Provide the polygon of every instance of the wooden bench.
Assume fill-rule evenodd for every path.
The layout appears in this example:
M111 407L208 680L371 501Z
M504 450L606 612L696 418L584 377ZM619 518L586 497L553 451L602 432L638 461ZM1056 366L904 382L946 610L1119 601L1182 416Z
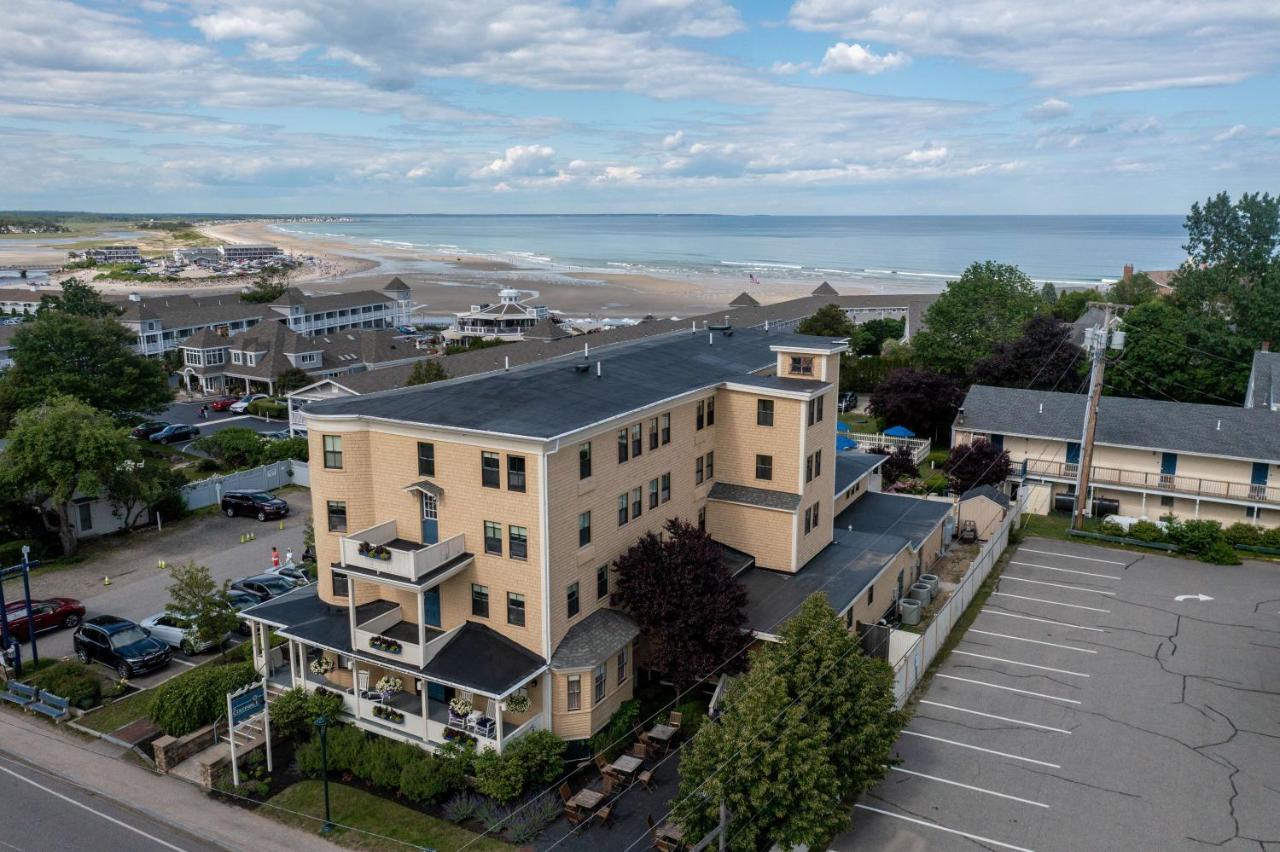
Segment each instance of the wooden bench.
M69 699L57 696L45 690L40 690L39 700L27 706L27 709L43 714L54 720L58 720L67 715L69 711Z
M39 689L13 680L7 682L5 691L0 693L0 699L24 708L36 702L39 696Z

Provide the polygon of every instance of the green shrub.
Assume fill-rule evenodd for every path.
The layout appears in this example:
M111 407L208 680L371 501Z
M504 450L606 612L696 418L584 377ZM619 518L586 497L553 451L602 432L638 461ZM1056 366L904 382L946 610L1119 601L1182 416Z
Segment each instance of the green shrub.
M465 790L455 795L443 806L442 813L446 820L457 823L463 822L475 816L481 804L481 798Z
M102 693L102 683L87 666L76 661L60 661L31 677L29 681L32 685L68 700L72 706L82 709L88 709L100 703Z
M280 418L286 417L288 412L287 405L273 400L261 399L250 403L247 408L247 413L256 416Z
M524 775L524 789L534 786L544 787L557 781L565 774L564 757L566 742L548 730L536 730L514 740L506 749L505 755L522 768Z
M274 734L293 739L300 739L309 735L313 724L310 697L302 687L295 687L286 691L273 701L270 708L271 725Z
M1125 529L1117 523L1110 521L1105 521L1100 526L1099 530L1102 534L1111 536L1122 537L1128 536Z
M1223 532L1224 536L1228 543L1234 545L1261 546L1263 539L1263 530L1254 525L1241 522L1237 522L1226 528Z
M204 665L176 677L157 687L150 711L150 718L162 732L171 736L182 736L212 722L225 712L226 694L256 680L256 675L251 664L238 663L230 665Z
M315 718L324 717L329 720L335 720L343 710L344 704L342 695L320 687L313 691L310 696L308 712L314 722Z
M519 796L524 791L525 777L523 766L508 757L493 750L486 750L479 753L474 760L475 786L479 792L500 802L508 802Z
M604 753L609 760L614 760L626 750L635 738L641 708L639 700L634 699L623 703L611 718L609 724L590 739L590 746L592 754Z
M1176 545L1181 552L1193 554L1201 554L1222 537L1222 528L1220 522L1205 520L1192 520L1181 522L1175 520L1169 523L1168 536L1170 541Z
M0 565L5 567L22 563L22 546L30 547L29 559L35 560L43 556L44 548L37 540L19 539L3 542L0 546Z
M300 772L311 777L318 777L322 770L322 756L321 743L318 737L313 738L298 746L295 750L295 758Z
M708 719L706 703L699 699L689 699L677 706L677 711L681 713L681 721L680 732L684 740L693 737Z
M1156 524L1150 521L1139 521L1132 525L1128 533L1129 537L1146 542L1157 542L1165 540L1165 532Z
M1235 549L1225 538L1219 537L1200 554L1200 559L1205 562L1221 565L1239 565L1241 561Z
M1280 527L1274 527L1265 530L1262 534L1261 541L1261 546L1272 548L1280 549Z
M450 792L462 789L465 785L465 777L461 770L461 764L455 760L443 759L434 755L421 753L421 757L404 764L399 782L399 789L409 798L420 803L427 803L436 800Z
M369 739L364 732L353 726L340 724L329 727L328 735L329 769L358 774L363 764L364 753Z
M300 436L277 440L271 440L264 442L258 458L260 464L264 464L287 459L291 460L308 461L308 440Z

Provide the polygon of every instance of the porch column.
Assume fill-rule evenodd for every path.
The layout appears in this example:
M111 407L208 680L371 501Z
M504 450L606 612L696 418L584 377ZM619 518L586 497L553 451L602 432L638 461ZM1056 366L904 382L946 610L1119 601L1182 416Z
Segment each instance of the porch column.
M250 381L248 378L244 378L245 386L245 394L247 395L251 392Z
M1141 492L1141 512L1142 516L1146 517L1146 505L1147 495L1145 491Z
M542 704L540 712L543 718L543 727L549 731L553 730L552 713L553 704L552 701L552 686L553 676L551 670L547 669L540 677L542 678Z
M270 630L265 623L260 623L261 634L260 645L264 658L264 674L269 677L273 672L273 666L271 658L272 651L270 639Z
M425 601L424 592L420 591L417 594L417 623L419 643L419 648L424 650L425 642L425 633L426 629L425 622Z
M421 689L421 713L424 724L424 730L428 730L427 738L430 739L429 730L429 717L428 680L422 679L419 681Z
M498 746L498 750L501 754L503 747L503 701L499 699L496 702L496 735Z
M350 630L350 643L353 650L357 648L355 631L356 623L355 586L356 581L348 575L348 599Z
M1195 501L1195 518L1197 519L1199 518L1200 504L1200 499L1197 497Z
M262 670L259 664L258 629L258 621L250 621L251 627L250 633L252 657L255 671L261 672Z
M298 674L298 670L295 643L291 638L287 643L289 659L290 679L291 685L296 685Z

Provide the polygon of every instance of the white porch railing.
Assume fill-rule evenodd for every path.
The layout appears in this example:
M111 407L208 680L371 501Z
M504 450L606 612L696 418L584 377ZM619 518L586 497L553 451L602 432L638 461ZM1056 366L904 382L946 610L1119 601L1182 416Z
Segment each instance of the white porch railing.
M893 450L904 445L912 451L914 462L918 465L925 461L931 450L931 439L893 437L878 433L839 432L839 434L849 438L857 442L859 450L867 450L888 448Z
M418 667L424 665L422 646L416 642L408 641L395 637L387 637L399 645L400 650L397 654L374 646L373 640L383 635L384 631L403 621L412 621L404 618L400 606L396 608L356 626L355 632L357 649L365 651L391 660L400 661Z
M421 740L426 740L428 736L427 720L420 715L379 703L367 700L360 700L357 718L387 728ZM392 710L399 714L401 721L393 721L385 716L379 717L377 707L384 707L383 714L388 710Z
M532 731L541 729L545 727L544 720L544 713L539 713L517 727L509 733L504 733L503 742L504 747L516 738Z
M388 521L343 537L340 541L341 556L343 564L354 567L361 567L410 580L415 580L466 552L465 534L461 533L432 545L402 544L391 544L398 539L396 521ZM386 559L360 552L363 543L386 547L389 552Z

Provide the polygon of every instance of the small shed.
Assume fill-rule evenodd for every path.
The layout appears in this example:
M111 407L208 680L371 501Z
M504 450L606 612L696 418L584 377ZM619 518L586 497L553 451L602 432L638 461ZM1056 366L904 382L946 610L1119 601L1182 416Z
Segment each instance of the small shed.
M970 520L974 522L978 532L979 539L988 539L999 527L1012 505L1010 499L996 488L990 485L982 485L969 489L961 495L959 505L959 520L961 525Z

